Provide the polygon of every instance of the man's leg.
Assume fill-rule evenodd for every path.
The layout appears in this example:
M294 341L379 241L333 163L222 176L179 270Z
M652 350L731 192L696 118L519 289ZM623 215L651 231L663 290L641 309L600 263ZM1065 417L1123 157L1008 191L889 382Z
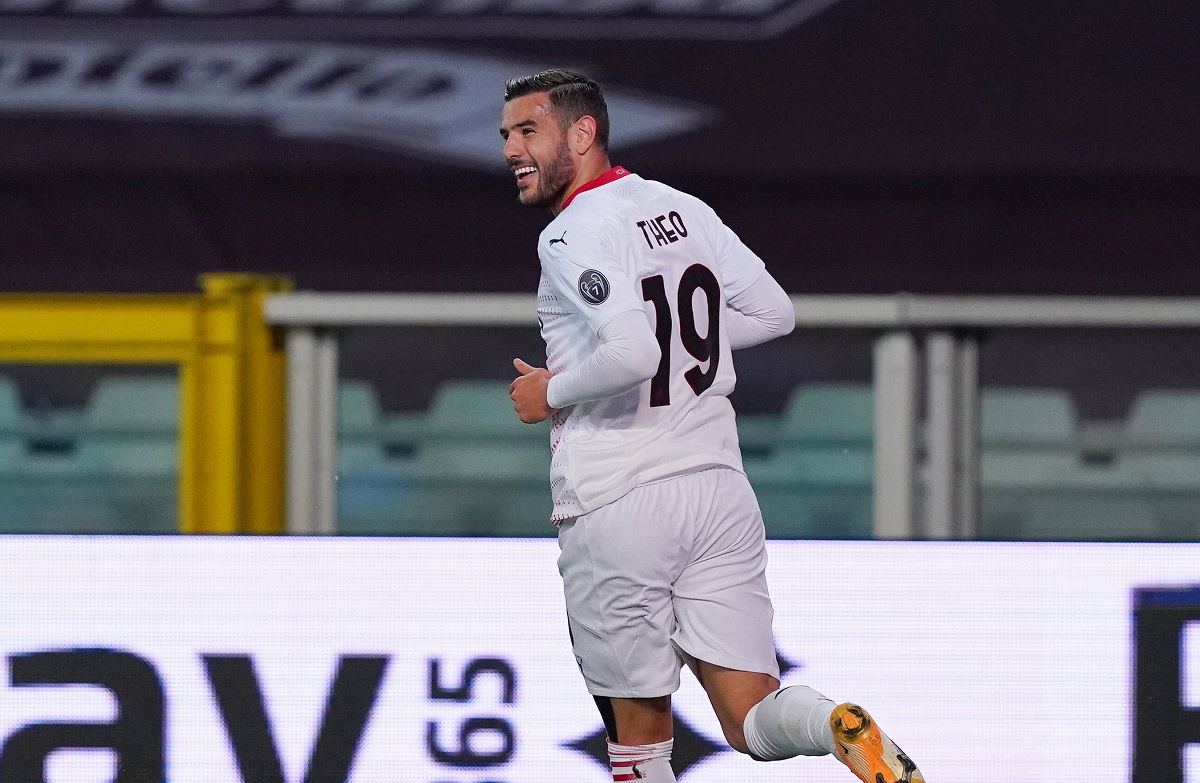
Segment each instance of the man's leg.
M753 492L745 476L737 471L716 469L693 475L702 484L694 488L698 506L708 512L697 521L692 558L675 583L673 600L678 627L671 637L706 690L730 745L757 758L784 758L797 755L822 755L834 751L827 718L834 705L809 689L788 688L780 691L772 626L773 610L766 581L767 557L763 524ZM747 723L746 716L757 709L765 720ZM756 707L770 698L770 706ZM786 721L788 736L781 727Z
M689 661L689 665L706 691L728 742L734 749L761 760L775 760L801 755L823 755L835 752L834 740L829 718L835 704L811 689L799 685L780 690L778 680L771 675L730 669L701 661Z
M672 739L672 725L671 696L652 698L612 698L596 696L595 700L604 720L609 739L632 745L648 745Z
M673 745L671 700L669 696L650 698L614 698L595 696L595 700L603 718L608 739L608 749L614 783L639 780L655 783L672 783L676 780L669 762Z
M923 783L924 779L914 763L878 727L863 709L853 704L836 704L811 688L796 686L779 689L777 680L769 675L728 669L700 661L688 661L705 688L731 747L762 761L785 759L800 755L818 756L833 753L861 780L867 783Z
M664 509L683 509L685 492L674 489L669 481L636 488L622 498L560 527L559 538L562 554L558 562L563 579L573 649L585 681L605 721L614 781L641 781L645 783L675 783L669 759L673 742L670 696L678 687L681 661L669 637L675 624L670 587L686 563L686 548L679 545L675 526Z

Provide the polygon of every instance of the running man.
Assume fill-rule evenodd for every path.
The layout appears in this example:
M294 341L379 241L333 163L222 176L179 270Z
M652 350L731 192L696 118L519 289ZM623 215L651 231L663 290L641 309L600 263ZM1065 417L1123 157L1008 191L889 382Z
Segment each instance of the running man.
M541 233L538 314L547 352L547 369L514 359L519 375L509 388L516 412L526 424L553 418L551 487L572 645L583 676L605 722L614 781L676 781L670 765L672 742L671 694L678 689L682 664L688 664L707 693L729 745L759 761L834 753L865 783L921 783L923 775L859 705L835 703L807 686L781 688L772 632L773 610L765 579L765 532L757 501L743 472L733 409L727 398L735 380L731 351L790 333L796 321L790 298L752 253L703 201L610 164L608 153L609 122L602 89L576 71L551 70L507 82L501 129L504 159L515 176L521 204L548 208L555 217Z

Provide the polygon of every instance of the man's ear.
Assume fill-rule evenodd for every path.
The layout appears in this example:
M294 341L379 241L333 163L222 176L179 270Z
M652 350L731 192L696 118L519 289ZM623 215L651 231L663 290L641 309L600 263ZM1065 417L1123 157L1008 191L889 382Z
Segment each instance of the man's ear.
M584 154L596 143L597 125L596 120L590 115L582 115L569 130L569 142L574 152L580 155Z

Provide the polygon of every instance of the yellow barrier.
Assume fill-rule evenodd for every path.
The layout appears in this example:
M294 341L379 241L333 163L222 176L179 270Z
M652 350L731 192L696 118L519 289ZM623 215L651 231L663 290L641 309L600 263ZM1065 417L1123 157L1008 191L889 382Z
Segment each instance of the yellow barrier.
M180 366L181 411L178 527L184 533L276 533L284 531L285 362L280 336L262 319L265 295L291 291L291 280L281 276L242 274L210 274L201 276L202 295L88 295L18 294L0 295L0 362L174 363Z

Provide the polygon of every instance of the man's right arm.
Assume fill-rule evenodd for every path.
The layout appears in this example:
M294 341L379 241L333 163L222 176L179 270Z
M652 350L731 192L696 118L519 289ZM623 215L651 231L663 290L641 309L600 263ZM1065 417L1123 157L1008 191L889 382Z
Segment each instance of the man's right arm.
M721 270L721 276L727 304L725 313L730 346L735 349L756 345L791 332L795 324L795 313L788 296L766 269L762 260L705 204L708 219L706 222L714 256Z
M790 333L795 328L795 311L789 296L766 270L747 288L728 299L726 313L727 330L731 348L736 349L753 346Z

